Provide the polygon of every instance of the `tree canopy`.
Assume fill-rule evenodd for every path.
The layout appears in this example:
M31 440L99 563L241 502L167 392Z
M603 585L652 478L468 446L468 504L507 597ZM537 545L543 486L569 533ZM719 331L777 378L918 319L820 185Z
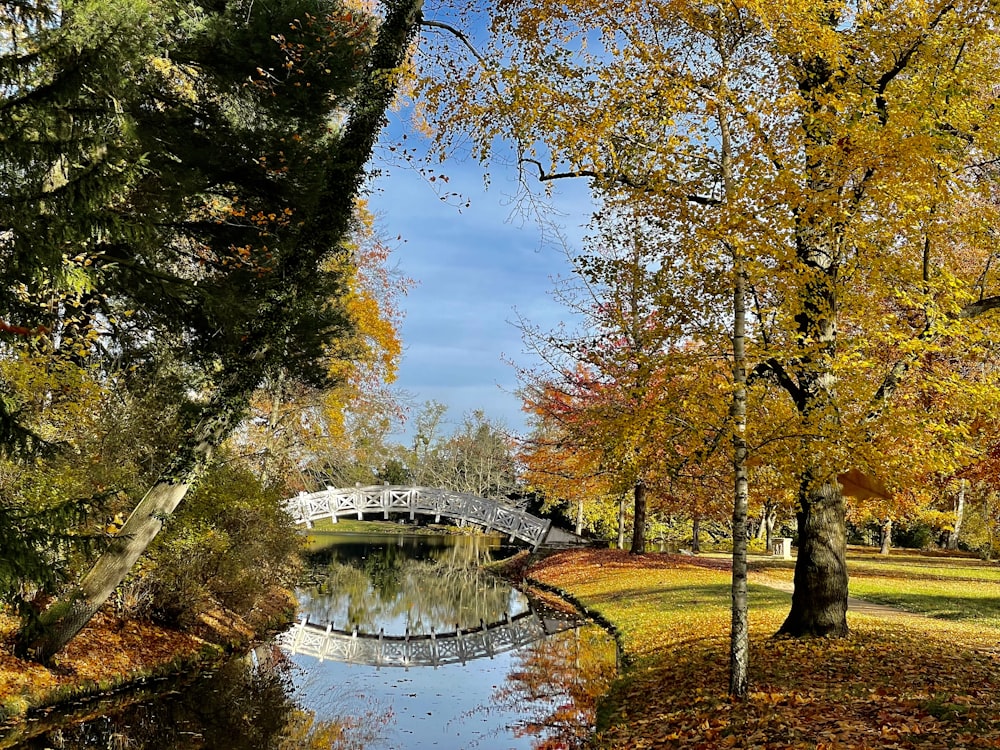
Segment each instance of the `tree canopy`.
M500 0L478 9L490 17L490 36L464 66L446 68L427 78L428 116L443 134L443 149L471 135L484 159L503 142L509 144L526 180L588 179L598 193L637 211L692 278L717 278L729 289L745 278L747 362L751 383L767 382L790 408L784 447L798 499L798 559L792 608L783 630L796 635L834 635L846 633L845 501L837 477L852 468L885 479L892 446L927 415L916 393L934 391L975 399L981 387L954 369L934 366L949 354L996 338L995 183L998 125L995 104L997 9L979 2L722 2L591 3ZM953 441L922 442L924 466L953 467ZM929 421L930 432L944 435L956 426ZM752 427L758 406L750 402L746 419ZM453 38L455 50L470 40Z
M343 377L346 362L382 356L367 338L375 329L356 281L359 260L346 242L365 168L419 16L420 2L388 2L383 18L333 2L223 3L118 1L9 3L0 81L5 205L0 211L0 244L6 257L2 314L9 328L11 355L30 347L92 368L99 377L141 390L167 361L180 365L188 386L176 415L179 441L153 486L69 604L45 613L51 637L31 645L46 659L100 605L149 542L218 446L243 418L255 388L289 370L303 384L324 385ZM7 449L32 431L7 410Z

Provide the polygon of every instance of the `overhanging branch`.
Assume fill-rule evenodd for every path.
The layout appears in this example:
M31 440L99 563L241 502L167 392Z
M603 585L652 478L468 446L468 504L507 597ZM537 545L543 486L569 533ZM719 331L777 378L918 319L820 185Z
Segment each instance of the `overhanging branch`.
M804 395L800 387L780 362L774 357L756 365L748 376L748 386L758 379L767 379L777 384L786 391L800 410L805 407Z

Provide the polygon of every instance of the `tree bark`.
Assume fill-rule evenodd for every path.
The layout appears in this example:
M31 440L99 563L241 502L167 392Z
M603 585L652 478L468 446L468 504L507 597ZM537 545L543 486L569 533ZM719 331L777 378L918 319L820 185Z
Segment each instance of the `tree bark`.
M947 548L953 550L957 549L960 536L961 527L963 522L964 514L966 487L966 480L961 478L960 482L959 491L956 501L956 511L955 522L952 530L949 534Z
M746 340L746 320L747 270L743 251L738 237L735 242L725 242L726 248L732 255L732 302L733 306L732 353L733 389L730 406L730 416L733 428L732 433L734 491L732 514L733 549L732 554L731 602L731 622L729 660L729 695L735 698L745 698L749 684L749 612L747 570L747 541L748 491L746 424L747 405ZM735 198L736 178L733 166L733 146L727 109L730 95L728 69L721 77L719 92L720 105L717 109L720 134L722 176L725 201ZM728 67L728 53L722 15L716 30L716 44L724 64ZM696 524L695 543L698 544Z
M880 554L887 556L890 554L891 547L892 519L887 517L883 522L881 526L881 535Z
M733 339L734 361L734 389L731 408L733 420L733 457L734 487L732 523L733 531L733 544L731 598L730 673L729 694L737 698L746 697L749 685L749 619L747 549L748 486L747 459L748 450L745 437L747 404L745 356L745 282L742 265L737 257L734 288L734 334Z
M692 522L692 545L691 549L692 553L700 553L700 518L695 517Z
M811 477L807 472L800 493L800 510L797 515L798 525L798 552L794 575L794 590L790 612L778 633L794 636L845 636L848 632L846 618L848 590L848 578L846 566L846 505L838 485L834 479L812 486Z
M626 496L623 494L620 498L619 502L618 525L618 534L617 547L620 551L625 549L626 523Z
M633 532L631 550L631 554L645 554L646 500L646 486L642 480L638 480L633 488L634 504Z

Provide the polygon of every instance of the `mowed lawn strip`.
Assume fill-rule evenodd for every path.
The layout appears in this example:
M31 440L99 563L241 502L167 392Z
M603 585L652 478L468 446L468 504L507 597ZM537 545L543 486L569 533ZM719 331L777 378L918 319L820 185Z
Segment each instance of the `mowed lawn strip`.
M997 562L958 556L923 555L908 551L894 551L888 558L873 552L851 550L848 555L849 591L851 596L934 618L971 621L978 627L1000 629L1000 566ZM792 581L792 563L759 558L752 561L751 580Z
M732 702L728 697L729 572L723 560L703 560L656 554L638 557L615 551L580 550L555 554L528 569L529 577L565 591L617 627L630 664L604 702L595 744L598 748L862 748L1000 748L1000 668L997 651L997 632L974 621L939 620L906 616L889 619L851 614L852 636L841 640L796 640L771 638L788 611L788 594L751 584L751 694L745 702Z

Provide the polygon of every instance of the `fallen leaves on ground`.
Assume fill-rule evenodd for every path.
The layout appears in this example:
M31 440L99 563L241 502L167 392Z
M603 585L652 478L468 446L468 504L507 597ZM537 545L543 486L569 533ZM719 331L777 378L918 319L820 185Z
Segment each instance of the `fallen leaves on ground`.
M789 594L751 584L751 694L742 702L728 699L729 576L725 560L709 561L666 555L633 556L618 551L574 550L552 555L528 570L530 578L566 591L616 626L632 663L605 702L603 725L595 744L601 748L731 748L844 750L926 748L1000 748L1000 663L996 649L999 632L975 622L951 622L904 616L890 620L850 614L851 636L843 639L773 639L788 609Z
M248 644L256 633L283 619L290 607L290 593L276 589L262 599L252 613L250 622L220 609L204 613L190 632L182 632L143 621L121 619L101 611L56 658L51 669L13 656L13 643L17 623L13 618L0 614L0 715L21 713L29 708L49 704L53 698L119 684L126 681L166 670L177 661L186 662L199 657L209 644L235 647Z
M204 648L205 642L193 636L143 622L123 621L99 613L55 660L51 668L14 657L12 651L14 629L10 619L0 624L0 707L17 712L29 707L46 704L47 697L59 691L82 688L89 684L105 686L119 683L130 675L151 673L165 666L178 657L194 657Z

